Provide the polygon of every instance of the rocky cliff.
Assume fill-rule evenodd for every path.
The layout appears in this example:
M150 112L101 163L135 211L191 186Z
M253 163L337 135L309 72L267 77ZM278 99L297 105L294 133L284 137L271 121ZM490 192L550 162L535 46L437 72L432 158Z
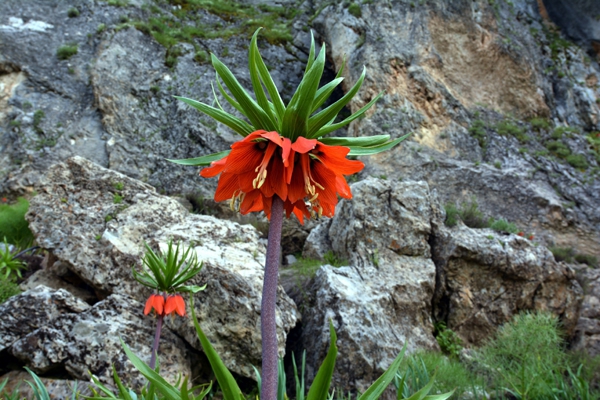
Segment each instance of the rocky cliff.
M256 290L263 247L256 230L188 215L174 202L158 194L189 197L197 211L221 214L210 202L217 181L201 179L193 169L167 163L164 159L194 157L226 149L238 138L229 130L172 98L177 95L212 103L215 74L208 53L217 55L247 88L251 86L246 70L249 35L263 25L259 47L279 89L288 97L300 80L313 31L318 42L327 45L329 79L346 63L340 97L367 67L367 80L349 108L354 112L384 90L383 98L365 116L339 135L413 134L401 147L368 159L356 185L355 203L342 202L339 218L313 229L304 252L321 257L329 250L349 261L347 269L324 268L316 276L308 295L315 310L302 324L313 343L304 343L314 361L325 352L327 319L334 316L346 349L356 355L351 362L365 367L355 376L340 371L336 380L360 388L384 367L406 340L416 347L436 348L431 322L441 319L474 345L521 309L546 309L558 314L571 332L579 332L578 344L600 343L595 292L586 293L583 320L578 320L581 290L570 267L555 261L546 246L569 248L583 256L600 256L600 20L600 3L592 1L516 0L512 1L294 0L187 1L183 0L4 0L0 5L0 191L8 199L36 190L41 196L29 217L39 242L94 292L89 295L109 317L121 293L142 301L125 277L124 265L137 258L141 237L159 244L176 232L182 239L213 238L205 251L212 255L221 295L204 301L226 306L232 298L219 282L242 284L250 312L224 324L244 322L245 337L236 337L235 328L214 327L213 338L231 358L226 362L240 375L251 376L249 364L256 361ZM505 219L536 239L532 240L459 226L451 229L443 226L444 204L459 205L475 201L486 218ZM410 322L412 339L403 330L380 351L367 345L358 352L353 336L389 337L387 327ZM34 326L11 339L11 354L34 367L18 346L28 334L41 350L48 333ZM168 220L170 229L152 233L138 222L158 224L141 203L146 201ZM64 311L50 329L65 335L76 314L86 316L95 310ZM112 203L112 180L126 181L127 210ZM299 252L310 229L290 224L288 242ZM67 353L40 360L69 370L73 378L82 378L82 366L66 366ZM173 325L173 345L183 337L191 347L196 346L190 327ZM281 320L281 341L297 320L294 311ZM375 330L358 333L350 328L360 314ZM366 299L354 296L352 287L366 283L373 288ZM230 264L220 255L241 245L241 258ZM78 208L93 200L99 209L91 217ZM371 316L374 302L389 311L376 318ZM245 286L238 274L252 274L252 283ZM174 355L177 362L189 369L190 360ZM40 288L35 296L58 296ZM583 271L581 281L599 277ZM205 227L213 222L222 227L214 232Z

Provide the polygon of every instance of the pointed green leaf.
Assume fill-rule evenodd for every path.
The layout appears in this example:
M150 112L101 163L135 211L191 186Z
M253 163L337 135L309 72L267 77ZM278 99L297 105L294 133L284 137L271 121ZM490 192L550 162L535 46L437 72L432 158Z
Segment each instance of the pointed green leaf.
M251 81L258 104L267 114L270 119L275 123L275 118L271 111L268 100L265 94L260 78L260 74L258 70L258 62L257 58L261 55L252 49L257 48L257 37L261 28L258 28L252 37L249 49L248 60Z
M180 395L179 391L160 376L156 371L151 368L132 352L124 342L120 339L124 350L129 359L136 368L143 375L156 386L156 389L162 393L167 400L180 400Z
M386 151L392 148L410 136L410 133L394 140L381 144L375 146L367 147L360 147L348 146L350 149L348 156L365 156L370 155L377 154L381 152Z
M305 74L309 71L312 66L315 59L315 42L314 37L312 29L310 32L311 36L311 42L307 64L305 68Z
M276 124L270 119L266 113L256 102L241 85L232 73L214 54L211 54L212 64L216 71L232 94L244 111L244 115L250 120L252 125L257 129L264 129L270 131L276 130Z
M133 400L129 393L128 389L124 386L119 377L113 363L112 367L114 383L115 382L119 391L120 397L120 399L125 400Z
M210 165L212 162L220 160L225 157L229 154L231 150L228 150L216 153L208 155L195 158L185 159L167 159L167 161L177 164L191 166L203 166Z
M275 84L258 50L257 42L255 40L250 47L250 51L254 52L253 59L261 79L264 84L271 99L273 108L280 124L283 119L283 117L285 110L285 106L282 100ZM257 35L260 29L259 27L254 35Z
M189 98L174 96L176 98L182 101L222 123L228 126L236 132L244 137L256 130L250 125L250 124L232 115L221 110Z
M315 134L329 121L337 116L338 114L355 95L361 87L366 75L366 68L363 68L363 72L353 87L340 99L333 104L318 113L309 119L308 124L308 132L307 137L311 137Z
M229 103L239 112L243 115L245 115L245 112L241 105L232 97L226 92L222 85L218 74L216 74L216 78L215 78L219 91L221 94L226 100ZM217 97L215 95L215 100L217 103L220 109L224 109L222 107L218 101Z
M226 400L244 400L240 389L235 380L214 349L201 329L195 314L193 295L190 295L190 306L192 311L192 315L195 328L202 347L210 363L216 378L223 393L223 398Z
M357 147L366 147L378 145L386 142L390 139L390 135L374 135L376 136L356 137L331 137L319 138L318 140L322 143L329 145L343 146L350 147L352 146Z
M177 289L178 292L197 293L206 289L207 285L206 283L205 285L201 286L193 285L189 285L179 286Z
M358 118L362 115L374 104L380 99L384 92L382 92L368 103L356 112L342 121L338 123L332 124L326 124L321 128L314 134L308 138L314 138L322 136L341 128L347 125L351 122Z
M330 346L327 354L322 364L319 369L306 397L307 400L323 400L327 399L333 373L338 350L336 345L337 337L331 319L329 323L330 327Z
M402 350L386 371L357 399L360 400L374 400L378 399L383 392L392 381L393 380L400 365L406 349L406 343Z
M343 80L345 78L337 78L322 87L317 91L311 112L312 113L316 111L331 95L331 94L335 89Z
M304 76L285 111L282 123L282 135L289 138L293 141L300 136L306 136L308 127L307 122L312 111L312 107L320 80L323 72L325 61L325 45L323 45L317 58L310 69Z

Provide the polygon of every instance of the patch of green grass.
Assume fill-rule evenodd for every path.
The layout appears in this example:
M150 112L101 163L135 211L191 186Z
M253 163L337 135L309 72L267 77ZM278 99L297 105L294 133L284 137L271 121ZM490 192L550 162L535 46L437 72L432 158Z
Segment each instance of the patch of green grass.
M546 313L524 313L516 316L511 322L504 325L499 329L494 338L478 351L478 357L481 361L483 366L489 367L489 376L496 388L504 388L516 398L539 399L554 398L553 393L557 379L563 379L562 374L566 372L567 362L566 355L563 349L564 344L559 328L558 318Z
M21 292L18 285L13 278L8 278L0 277L0 304L5 302L8 299L13 296L20 294Z
M483 213L479 210L477 201L473 199L469 202L463 203L458 207L452 203L448 203L445 205L446 217L445 224L450 227L455 226L459 219L467 226L473 228L481 228L488 227L487 219L484 217Z
M332 250L330 250L324 254L324 260L326 263L335 267L340 267L346 265L348 265L348 261L338 257Z
M560 158L565 158L571 154L571 151L563 142L559 141L548 141L545 146L551 153Z
M78 45L76 44L65 44L67 45L63 45L58 48L56 54L58 59L62 60L66 60L78 53Z
M559 126L554 129L551 134L551 137L556 140L560 139L566 134L577 134L579 133L579 129L575 127Z
M502 167L502 165L500 161L495 161L494 163L494 167L498 169L501 169Z
M551 121L549 119L545 118L535 117L537 118L532 118L529 122L531 125L532 129L539 132L543 130L548 131L551 129L552 125Z
M359 5L355 3L351 3L348 7L348 12L352 15L357 18L361 18L362 16L362 11L360 5Z
M401 374L407 374L406 379L411 393L426 385L429 379L435 375L435 381L432 389L429 393L444 393L455 390L454 396L450 399L461 399L466 398L483 399L483 388L485 388L485 382L483 378L478 376L457 360L453 358L449 358L442 353L430 351L422 351L406 356L399 369Z
M15 204L0 204L0 239L6 238L8 242L15 245L21 249L25 249L31 246L34 240L34 237L25 218L25 215L29 207L29 202L24 198L19 198Z
M107 3L108 5L118 7L125 7L129 5L129 1L127 0L108 0Z
M485 148L487 143L486 125L484 121L480 119L476 119L472 121L471 125L468 130L471 136L478 140L479 144L482 148Z
M123 199L123 197L119 194L115 193L113 196L113 202L114 204L118 204L122 203Z
M296 262L290 265L290 268L294 269L298 275L308 278L311 278L315 276L316 272L324 263L323 261L319 260L301 257L298 257Z
M581 154L571 154L566 157L566 161L572 166L577 169L584 170L586 170L589 166L589 165L585 156Z
M208 61L209 57L204 58L199 42L204 39L222 38L226 39L235 35L245 35L249 37L261 26L261 38L272 44L287 44L293 39L291 33L291 24L298 11L293 7L242 4L233 0L172 0L169 2L181 7L175 8L169 7L162 9L154 5L146 8L147 12L142 20L133 21L132 25L143 33L153 36L155 40L167 49L166 64L170 66L174 66L179 55L172 53L171 49L182 42L193 44L197 61L202 63ZM199 23L198 16L207 12L218 16L225 22L217 22L213 24ZM223 56L227 56L225 50Z
M458 359L460 352L462 349L462 341L455 332L448 328L444 322L439 322L434 325L434 335L442 351L449 356Z
M71 7L67 12L68 17L70 18L74 18L79 16L80 14L79 10L75 7Z
M516 138L521 142L526 142L530 140L529 136L525 134L525 128L521 127L512 121L508 120L503 120L496 125L495 128L498 133L503 136L512 136Z
M101 33L105 31L106 29L106 24L102 23L101 23L97 26L96 31L96 33L100 34Z
M552 253L556 261L561 262L572 263L576 262L580 263L585 264L593 268L598 268L598 258L595 256L586 254L578 253L573 248L553 246L548 248Z
M123 190L124 186L125 185L121 182L114 182L113 185L114 188L119 191Z
M38 110L34 112L33 119L33 125L34 129L38 134L43 133L42 129L40 128L40 124L43 119L44 117L45 119L45 114L43 110Z
M505 219L501 218L497 220L491 220L489 226L489 228L499 232L503 232L516 234L519 230L515 224L507 221Z
M598 268L599 264L598 262L598 258L595 256L587 254L575 254L574 258L578 263L585 264L593 268Z

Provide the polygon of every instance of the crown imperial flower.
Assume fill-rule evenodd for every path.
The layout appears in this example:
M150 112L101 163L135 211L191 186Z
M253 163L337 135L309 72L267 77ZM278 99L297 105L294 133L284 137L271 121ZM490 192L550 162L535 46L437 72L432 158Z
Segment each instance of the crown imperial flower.
M315 42L311 40L309 59L303 79L287 105L283 101L258 50L257 41L259 29L254 33L249 50L249 71L254 93L254 98L242 87L232 73L215 55L211 55L212 63L217 73L217 86L224 99L248 120L241 119L224 111L215 95L216 108L185 97L177 98L226 125L244 137L232 145L230 150L196 158L170 161L184 165L209 166L201 170L200 175L208 178L220 175L214 201L229 200L232 208L244 214L263 210L270 219L272 199L276 196L283 200L287 218L294 214L301 223L312 216L333 217L338 196L349 199L353 195L344 177L361 171L365 165L361 161L348 160L347 156L371 155L390 149L405 139L408 135L392 140L388 134L368 137L325 137L331 132L347 125L362 115L381 97L381 93L352 115L339 122L335 122L337 116L359 90L365 78L365 70L351 89L340 99L327 107L320 109L342 80L343 65L334 80L318 89L325 63L325 45L315 57ZM221 79L232 94L226 92Z

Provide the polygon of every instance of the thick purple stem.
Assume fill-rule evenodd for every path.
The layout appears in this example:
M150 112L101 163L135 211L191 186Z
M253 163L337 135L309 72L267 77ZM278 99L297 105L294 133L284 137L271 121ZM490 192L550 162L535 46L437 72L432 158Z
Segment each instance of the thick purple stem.
M276 328L276 299L278 283L278 272L280 257L280 251L283 217L283 202L279 197L275 195L272 201L266 260L264 276L261 310L262 361L262 373L261 400L276 400L277 396L278 376L278 348Z
M151 357L150 362L150 367L155 370L156 364L156 359L158 351L159 344L162 326L163 321L163 317L164 316L160 315L158 317L156 330L153 344Z

